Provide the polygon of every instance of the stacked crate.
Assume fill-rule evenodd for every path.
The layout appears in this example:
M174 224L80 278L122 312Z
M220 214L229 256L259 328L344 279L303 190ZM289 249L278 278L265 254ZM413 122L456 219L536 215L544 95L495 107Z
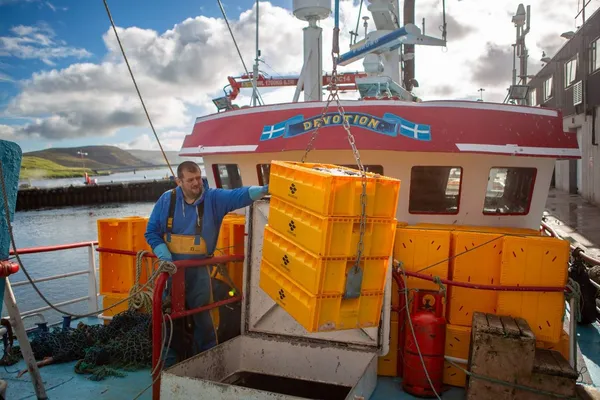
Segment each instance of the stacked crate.
M363 271L361 294L358 298L344 298L347 274L355 266L360 233L362 178L358 171L333 165L272 161L269 186L271 195L268 224L264 233L260 279L260 287L309 332L362 328L378 326L380 319L384 288L389 259L392 253L396 226L395 214L397 209L400 181L367 172L366 227L363 241L364 250L360 266Z
M538 230L502 227L459 226L423 223L411 226L399 226L395 241L394 258L402 262L406 270L466 283L507 286L539 286L560 287L566 285L569 250L569 243L563 240L541 236ZM446 313L448 322L446 355L467 360L473 312L480 312L524 318L530 325L537 339L537 348L558 349L562 354L569 337L562 331L562 317L564 313L564 293L492 291L448 286ZM444 383L455 386L464 386L466 375L446 362L445 368ZM437 289L437 284L416 278L408 278L408 286L412 289ZM423 269L434 264L433 268Z
M245 216L237 213L229 213L223 219L214 253L215 256L238 255L244 255L245 245ZM227 262L226 269L230 280L223 276L214 269L212 276L230 285L233 283L234 287L241 293L243 289L243 261L237 262Z
M102 296L102 309L108 308L119 301L129 296L129 291L135 282L136 274L136 256L100 252L99 257L99 291ZM141 250L151 252L150 247L147 243L144 236L149 218L135 216L131 217L102 219L97 220L98 238L98 246L102 248L137 252ZM140 278L140 284L144 284L152 273L152 263L147 258L144 262ZM104 317L111 317L127 309L129 303L125 301L103 313Z

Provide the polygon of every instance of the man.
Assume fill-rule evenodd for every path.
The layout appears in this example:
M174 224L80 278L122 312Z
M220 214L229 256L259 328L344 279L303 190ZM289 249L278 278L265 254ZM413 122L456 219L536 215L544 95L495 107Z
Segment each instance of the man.
M230 190L209 188L204 186L200 168L195 162L186 161L177 166L177 188L166 192L161 196L155 205L148 222L145 237L154 254L161 260L174 261L186 259L211 257L215 249L222 221L226 214L234 210L248 206L268 193L268 186L251 186ZM186 307L192 309L212 303L213 287L210 275L210 266L185 269ZM194 328L194 348L192 353L196 354L215 346L217 342L216 330L209 312L193 314Z

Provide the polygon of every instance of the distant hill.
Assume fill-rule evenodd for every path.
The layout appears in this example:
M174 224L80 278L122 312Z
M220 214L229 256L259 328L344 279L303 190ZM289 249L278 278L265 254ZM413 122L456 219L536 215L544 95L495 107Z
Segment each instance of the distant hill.
M22 160L20 172L20 179L32 179L55 178L83 177L85 172L91 173L90 169L76 168L68 168L46 159L32 156L24 156Z
M54 148L33 152L25 153L24 156L31 156L51 161L59 165L70 168L103 169L130 167L147 167L158 164L157 162L150 162L146 160L142 160L133 155L129 152L114 146L84 146L86 147L68 148ZM78 152L80 151L88 154L83 156L83 161Z
M165 164L163 155L160 151L144 150L128 150L128 152L137 158L143 161L156 164L158 163ZM183 157L179 156L177 151L166 151L167 158L172 165L178 165L184 161L190 160L195 161L200 165L202 163L202 159L197 157Z

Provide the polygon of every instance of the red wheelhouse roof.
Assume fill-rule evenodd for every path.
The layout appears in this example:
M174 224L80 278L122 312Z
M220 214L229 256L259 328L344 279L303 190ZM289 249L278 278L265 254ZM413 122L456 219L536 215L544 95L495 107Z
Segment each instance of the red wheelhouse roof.
M345 114L359 149L398 151L495 154L559 158L581 158L576 135L563 131L563 119L560 112L553 109L492 103L461 101L435 101L415 103L384 100L369 101L341 101ZM324 117L320 118L326 102L302 102L263 106L233 110L198 118L190 135L185 137L180 156L200 156L216 154L280 152L305 149L316 126L320 126L320 131L313 148L320 150L347 150L349 146L341 118L333 102Z

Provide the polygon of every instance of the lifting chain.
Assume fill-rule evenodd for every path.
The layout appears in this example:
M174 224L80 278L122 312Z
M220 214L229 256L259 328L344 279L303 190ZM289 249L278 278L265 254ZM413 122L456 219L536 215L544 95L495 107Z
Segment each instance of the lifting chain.
M349 120L345 118L345 111L339 99L339 94L337 64L337 60L339 56L339 28L334 28L332 54L333 68L330 82L328 86L329 95L325 106L321 114L320 121L312 135L309 141L301 161L303 163L305 162L309 152L313 149L314 142L319 132L323 120L332 102L335 101L339 115L341 116L342 125L347 134L347 138L350 145L359 171L360 171L362 184L362 192L360 198L361 207L360 226L360 234L357 249L356 263L348 273L344 298L358 298L360 294L362 283L363 271L360 265L364 249L364 238L366 227L366 190L367 182L366 171L362 163L359 152L356 146L355 139L350 128Z

